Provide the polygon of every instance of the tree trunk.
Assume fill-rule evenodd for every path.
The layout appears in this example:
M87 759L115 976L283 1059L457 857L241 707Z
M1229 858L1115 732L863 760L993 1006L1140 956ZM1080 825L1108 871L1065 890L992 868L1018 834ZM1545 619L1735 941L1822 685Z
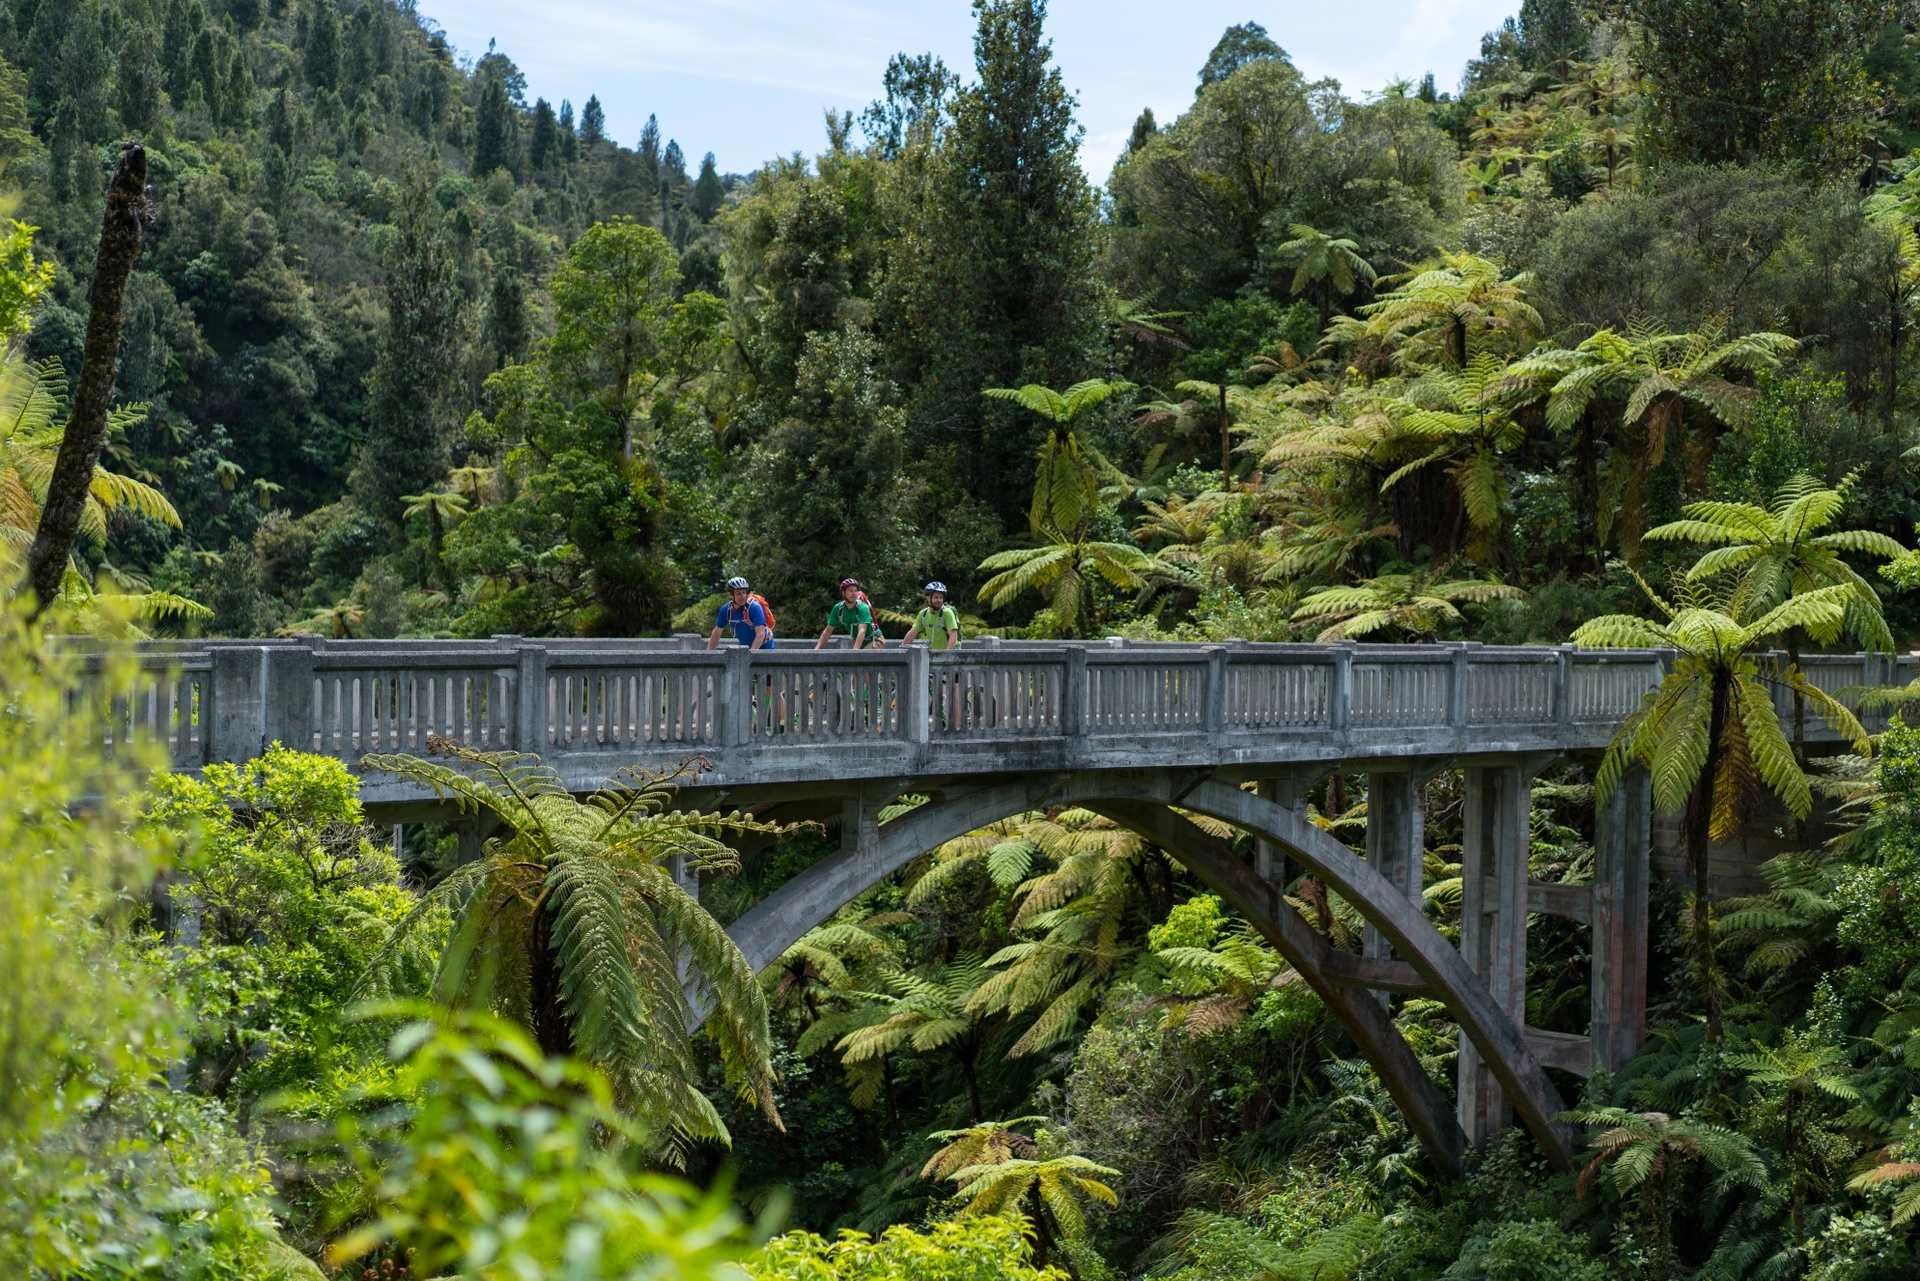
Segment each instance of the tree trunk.
M1721 1015L1717 958L1712 936L1709 888L1709 870L1712 814L1715 807L1715 779L1717 766L1725 744L1725 727L1731 691L1731 676L1723 671L1714 675L1707 756L1703 770L1694 787L1686 817L1686 849L1693 877L1692 934L1696 976L1705 1004L1707 1040L1717 1044L1721 1038Z
M967 1090L972 1122L980 1125L984 1119L984 1110L980 1092L975 1061L977 1049L971 1042L971 1037L961 1056L960 1064Z
M546 897L542 895L536 902L528 942L530 976L529 997L534 1036L542 1052L550 1056L568 1056L574 1051L570 1024L566 1013L559 966L553 949Z
M1231 490L1231 443L1227 388L1223 381L1219 386L1219 416L1221 476L1223 493Z
M28 559L26 586L33 592L36 618L54 602L73 547L105 438L123 321L125 284L140 250L146 201L147 164L143 146L132 142L125 147L110 182L89 296L89 312L82 363L75 394Z
M1898 365L1900 348L1904 337L1904 320L1900 303L1896 296L1890 310L1886 397L1884 415L1886 425L1890 428L1893 424L1897 401L1899 374Z
M1575 426L1574 453L1574 483L1576 490L1577 515L1586 549L1592 558L1593 571L1600 574L1605 568L1604 549L1600 546L1598 505L1599 501L1598 465L1593 412L1591 406Z
M1036 1269L1045 1271L1052 1254L1053 1238L1044 1201L1041 1196L1037 1181L1030 1191L1031 1207L1029 1215L1034 1228L1034 1253L1033 1262Z

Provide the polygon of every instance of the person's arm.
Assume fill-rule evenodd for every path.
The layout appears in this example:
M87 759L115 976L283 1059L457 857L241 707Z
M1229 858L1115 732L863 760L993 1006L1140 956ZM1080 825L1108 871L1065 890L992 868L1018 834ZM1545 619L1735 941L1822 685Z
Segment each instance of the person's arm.
M709 651L715 649L719 639L722 634L722 627L716 626L711 630L706 647Z
M771 639L772 634L770 629L763 624L756 631L751 649L756 650L764 649Z
M852 648L859 649L865 647L868 638L872 630L872 615L870 606L861 604L858 611L858 623L853 632Z
M727 606L722 605L716 614L715 622L707 642L707 650L714 650L722 634L724 629L727 611Z
M821 631L814 647L817 650L822 649L826 641L832 633L832 624L831 620Z
M767 622L765 609L756 602L749 605L747 620L755 629L749 649L755 651L762 649L771 638L771 632Z
M956 610L949 606L944 608L948 610L949 638L948 649L958 647L962 639L959 617Z
M903 646L909 646L914 643L918 634L918 618L901 640Z

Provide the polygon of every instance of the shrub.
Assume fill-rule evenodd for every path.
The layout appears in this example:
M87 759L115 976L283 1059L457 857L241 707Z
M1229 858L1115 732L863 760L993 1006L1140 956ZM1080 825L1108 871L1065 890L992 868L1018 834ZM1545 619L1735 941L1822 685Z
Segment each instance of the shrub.
M891 1227L878 1239L850 1229L831 1242L810 1232L793 1232L775 1238L747 1263L747 1274L756 1281L1066 1281L1067 1274L1056 1268L1037 1269L1032 1263L1031 1228L1019 1217L986 1216L933 1224L924 1233L904 1226Z

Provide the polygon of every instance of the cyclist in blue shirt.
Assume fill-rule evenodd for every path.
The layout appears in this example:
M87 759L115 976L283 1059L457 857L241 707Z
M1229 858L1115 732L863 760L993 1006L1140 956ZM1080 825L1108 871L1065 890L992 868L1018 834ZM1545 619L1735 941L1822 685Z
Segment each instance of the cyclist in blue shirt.
M767 609L761 600L753 596L747 578L736 576L728 580L729 600L720 607L706 647L714 650L725 629L731 628L737 642L754 650L773 650L776 644Z

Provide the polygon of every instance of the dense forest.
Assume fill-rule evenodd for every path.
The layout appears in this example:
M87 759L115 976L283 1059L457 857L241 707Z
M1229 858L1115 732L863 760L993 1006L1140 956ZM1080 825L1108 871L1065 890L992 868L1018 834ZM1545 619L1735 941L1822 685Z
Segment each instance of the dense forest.
M609 136L600 101L540 98L503 48L463 59L411 0L0 0L0 571L39 584L0 613L0 977L0 1269L42 1278L653 1277L1451 1281L1700 1277L1888 1281L1920 1273L1920 917L1920 738L1899 719L1868 743L1854 697L1812 689L1793 664L1809 651L1910 649L1920 633L1920 10L1893 0L1526 0L1457 77L1358 90L1305 76L1259 22L1225 30L1172 121L1143 110L1111 174L1083 171L1071 67L1054 62L1043 0L976 0L973 66L903 51L862 108L826 113L821 151L723 175L650 120L631 146ZM673 817L665 779L570 799L532 760L367 758L497 811L503 833L464 863L445 830L374 828L344 765L288 749L187 777L47 731L90 715L63 692L89 676L48 631L173 636L490 637L705 633L736 574L806 643L848 574L860 578L891 640L931 579L949 584L965 636L1664 645L1678 660L1602 762L1556 764L1533 790L1531 877L1590 881L1595 803L1633 766L1685 835L1684 874L1657 883L1648 1046L1620 1072L1569 1083L1581 1168L1558 1174L1518 1127L1476 1152L1464 1181L1435 1169L1336 1019L1249 925L1150 841L1082 809L1024 814L933 850L751 976L722 927L831 843L744 813ZM1544 918L1533 926L1528 1023L1581 1031L1588 942ZM1424 785L1426 911L1451 936L1460 929L1462 789L1442 773ZM1756 893L1715 899L1706 845L1772 813L1783 845ZM1439 1002L1411 995L1390 1008L1425 1070L1450 1089L1459 1038ZM1336 773L1313 790L1312 821L1364 849L1365 777ZM1358 913L1309 875L1286 895L1336 948L1358 948ZM1856 742L1856 755L1811 759L1806 717ZM686 967L712 987L715 1016L688 1031ZM662 870L669 853L706 869L697 901ZM1797 714L1776 716L1766 682L1790 684Z

